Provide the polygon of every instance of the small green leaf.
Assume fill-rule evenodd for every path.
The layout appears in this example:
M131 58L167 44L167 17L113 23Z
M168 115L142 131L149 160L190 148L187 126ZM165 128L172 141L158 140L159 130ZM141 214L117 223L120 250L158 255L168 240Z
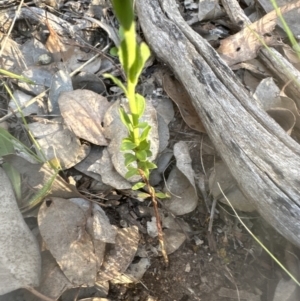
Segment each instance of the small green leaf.
M116 16L124 29L125 30L129 30L129 29L131 26L134 19L133 2L132 0L113 0L112 2L114 11L115 11Z
M140 45L140 54L139 52L142 61L143 63L144 66L145 64L149 58L151 54L150 50L146 43L142 42Z
M153 163L149 161L145 162L144 162L146 167L149 169L156 169L157 168L156 164Z
M136 156L130 153L125 153L124 155L125 161L125 165L126 167L137 160Z
M152 152L149 150L147 150L146 153L147 153L147 157L151 157L152 156Z
M48 161L48 162L52 169L55 170L60 170L58 171L62 170L61 164L58 158L54 158Z
M135 175L139 175L138 170L139 169L131 167L127 170L129 171L125 174L125 178L127 179Z
M150 141L146 140L144 140L140 142L139 146L139 150L146 150L144 151L150 150Z
M170 198L170 195L168 193L156 192L155 195L156 197L161 199Z
M139 45L137 45L136 52L136 57L134 62L131 68L130 69L129 77L131 82L135 84L136 85L138 81L138 79L142 71L147 60L150 56L150 50L148 46L143 42Z
M142 192L138 192L137 195L138 198L145 199L151 197L150 194Z
M140 182L136 183L136 184L132 186L132 190L137 190L143 188L146 184L142 182Z
M123 139L121 146L121 151L125 151L132 150L135 148L136 148L136 144L128 139L124 138L126 139Z
M144 168L143 171L145 176L148 181L149 179L150 172L148 168Z
M110 74L105 73L104 75L103 73L103 77L110 79L119 87L122 89L125 94L127 93L127 89L126 88L120 80L114 76Z
M123 142L130 142L134 143L133 138L129 137L125 137L127 138L123 138L122 141Z
M135 127L138 128L143 129L148 126L148 122L139 122L139 124Z
M141 140L139 141L142 141L148 138L149 133L151 129L151 127L149 124L143 131L139 139Z
M135 99L137 111L136 113L138 116L138 118L141 118L144 113L146 105L145 98L141 95L137 93L135 95Z
M118 32L119 36L121 41L124 40L124 28L121 26L120 25Z
M126 113L123 107L120 107L119 110L120 117L122 122L127 128L129 131L133 131L132 120L132 119L131 115Z
M131 141L133 142L134 140L134 134L133 130L130 130L128 134L128 137L127 138Z
M136 158L137 156L138 160L144 162L142 161L146 161L147 157L147 152L143 150L139 151L137 151L136 154Z
M124 40L122 40L118 49L118 54L121 65L122 65L126 75L127 75L129 71L128 62L128 51L126 42L124 36Z
M118 48L117 47L113 47L109 50L109 54L114 57L117 57L118 55Z

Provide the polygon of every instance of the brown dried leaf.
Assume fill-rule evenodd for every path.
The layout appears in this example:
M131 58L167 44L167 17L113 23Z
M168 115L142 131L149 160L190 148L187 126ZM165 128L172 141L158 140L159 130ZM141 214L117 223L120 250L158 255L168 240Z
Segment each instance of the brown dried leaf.
M291 135L291 133L296 123L296 118L294 114L290 110L283 108L275 108L265 111L285 130L288 135Z
M47 120L44 124L40 119L40 122L35 122L28 125L30 130L37 141L41 150L37 149L39 155L41 151L47 160L51 160L55 158L59 160L60 164L63 169L71 168L86 157L90 150L90 145L85 144L81 144L79 139L75 135L66 125L62 123L60 118L57 119L52 119L52 122L48 123L47 124ZM43 158L42 154L40 157Z
M298 109L296 105L295 101L285 95L283 91L281 91L275 83L273 78L269 77L262 80L256 89L255 93L253 94L254 98L258 100L261 104L262 108L274 119L279 123L289 135L295 126L298 129L300 129L300 117Z
M266 77L272 76L271 75L267 69L260 61L256 59L252 59L245 62L243 62L239 64L237 64L231 67L232 70L237 70L241 68L244 69L248 70L252 73L256 75L260 78L263 77L263 78Z
M102 156L99 156L99 160L97 160L97 165L98 169L97 172L101 175L103 183L110 186L120 190L125 189L130 189L132 185L123 177L117 172L113 164L108 150L105 148L104 150L103 148Z
M74 50L74 46L69 46L61 42L61 39L54 29L50 26L50 24L47 19L46 22L46 27L47 25L49 31L49 35L45 45L49 52L53 54L54 61L58 62L63 61L67 61L67 58L72 54Z
M111 247L108 251L105 257L103 264L97 277L97 281L103 281L110 280L118 276L126 270L132 261L137 250L139 239L139 235L137 226L133 226L127 228L119 229L116 238L116 243L110 246Z
M97 145L107 145L107 141L103 134L103 128L101 124L104 116L106 112L111 105L105 97L88 90L75 90L73 91L61 93L58 101L61 113L68 127L79 137Z
M207 133L196 111L192 104L189 96L183 85L176 79L170 75L171 74L166 73L163 78L163 87L168 96L175 102L179 109L182 117L188 126L192 129L200 132Z
M24 63L25 60L23 55L21 51L20 50L20 45L2 33L0 33L1 61L1 68L6 69L4 70L16 71L16 67L18 66L19 68L26 69L27 67ZM3 22L1 22L3 26L4 28L4 26Z
M95 284L97 269L97 262L92 241L90 235L85 231L86 219L84 211L79 206L68 200L60 198L49 198L41 205L38 215L38 221L39 229L47 248L51 253L70 282L76 285L87 285L92 286Z
M42 254L42 268L41 283L39 287L38 286L38 291L48 297L56 300L60 297L65 290L74 287L66 277L63 273L55 260L49 251L43 251ZM34 301L41 300L38 298L33 298ZM31 299L32 301L32 294Z

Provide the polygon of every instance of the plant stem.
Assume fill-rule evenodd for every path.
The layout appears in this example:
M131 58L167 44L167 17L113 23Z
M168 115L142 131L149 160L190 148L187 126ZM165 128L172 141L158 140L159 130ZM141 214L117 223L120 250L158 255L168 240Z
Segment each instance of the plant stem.
M169 263L168 255L167 255L165 243L164 239L163 232L161 224L160 215L159 216L158 206L155 194L155 190L154 189L150 184L148 180L143 171L144 170L139 169L139 172L143 180L146 184L150 194L153 206L156 219L157 230L158 234L158 238L165 264L166 267L168 267Z
M32 287L28 287L24 288L26 289L39 298L45 301L55 301L55 300L48 297L42 294L36 290Z
M137 146L139 143L139 128L137 128L137 127L139 123L139 119L136 110L137 112L135 97L135 85L129 82L128 75L127 77L128 81L127 90L127 95L129 103L130 110L132 114L133 130L134 141Z

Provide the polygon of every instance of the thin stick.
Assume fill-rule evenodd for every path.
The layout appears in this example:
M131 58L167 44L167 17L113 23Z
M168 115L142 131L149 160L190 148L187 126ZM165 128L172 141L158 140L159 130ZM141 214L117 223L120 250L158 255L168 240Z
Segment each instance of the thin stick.
M202 155L203 148L202 150L203 142L203 134L201 138L200 149L200 158L201 166L203 170L204 175L206 176L206 173L203 161L203 153Z
M214 198L213 201L210 213L210 219L208 228L208 232L210 232L211 234L212 231L214 216L216 206L217 202L216 198L215 200Z
M49 88L44 91L40 93L40 94L28 101L22 105L18 106L21 108L19 109L23 109L29 106L34 103L39 99L45 96L46 94L50 89L51 88ZM0 123L8 119L12 116L19 112L19 111L20 110L17 109L13 110L9 113L4 116L5 117L0 118Z
M204 174L200 173L196 175L196 183L201 193L206 206L206 208L209 214L211 212L210 209L209 205L210 203L208 196L206 192L205 183L205 178Z
M37 101L39 99L45 96L46 94L50 89L50 87L35 97L28 101L22 105L20 105L18 110L18 108L5 115L4 117L0 118L0 123L8 119L12 116L19 112L19 110L20 109L22 109L26 108ZM72 77L83 68L90 63L100 55L98 54L97 54L91 58L86 62L84 63L78 68L69 74L70 76L71 77ZM104 50L105 50L109 47L105 47Z
M48 301L57 301L55 300L50 298L44 295L36 290L32 287L26 287L25 289L29 291L34 295L43 300Z

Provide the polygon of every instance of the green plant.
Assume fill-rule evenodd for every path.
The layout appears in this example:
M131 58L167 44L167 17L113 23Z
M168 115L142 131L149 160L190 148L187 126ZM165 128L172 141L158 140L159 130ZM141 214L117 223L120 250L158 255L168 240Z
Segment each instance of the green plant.
M150 55L150 51L148 47L145 43L137 44L136 37L133 10L131 0L124 1L113 1L114 9L122 27L123 38L118 49L118 55L126 76L127 82L126 86L118 79L111 75L105 75L114 81L124 92L129 102L130 113L127 113L124 108L120 107L120 116L123 123L128 128L128 137L124 138L122 142L121 150L128 153L124 154L125 160L125 164L128 170L125 178L129 178L135 175L140 175L141 171L148 180L150 170L157 166L147 159L151 156L150 145L148 137L151 128L149 124L145 122L141 122L140 119L144 113L146 104L143 96L135 92L139 77L146 62ZM133 189L138 189L144 187L145 183L140 182L134 185Z
M3 82L1 82L9 95L15 103L23 121L23 124L36 148L39 151L41 158L17 139L11 135L8 131L0 127L0 157L13 154L15 153L15 146L21 150L34 160L40 163L46 162L46 163L50 168L53 172L49 180L45 182L42 188L34 193L32 197L26 201L26 204L20 208L20 212L24 213L30 210L39 204L50 192L53 184L56 179L61 168L59 161L55 158L49 161L47 161L46 157L37 141L35 139L29 129L27 122L21 109L13 95L9 87ZM11 182L17 199L19 200L22 198L21 189L21 176L17 169L16 169L9 163L5 162L1 165L6 172ZM24 81L30 84L34 83L26 78L22 76L8 72L4 70L0 69L0 73L2 73L6 75L10 78Z
M39 204L50 192L53 184L61 168L58 160L54 158L50 161L46 161L46 163L49 167L49 168L53 173L49 178L44 184L41 189L37 191L28 199L23 207L20 207L20 211L24 213L30 210ZM34 160L40 163L44 163L44 160L40 158L33 152L12 135L6 130L0 127L0 157L4 156L4 162L5 160L5 156L15 154L15 146ZM19 200L22 198L21 189L21 176L17 169L9 163L5 162L1 165L6 172L10 180L14 190L17 199Z
M143 42L138 44L136 40L136 35L134 17L133 4L133 0L112 0L113 8L121 26L120 32L122 33L122 39L117 52L118 56L126 77L127 83L125 86L118 78L106 73L105 77L109 78L122 89L128 100L129 104L129 113L121 106L119 110L121 119L128 131L128 136L122 140L121 151L124 152L125 165L128 170L125 176L127 178L137 175L141 177L143 181L137 183L131 188L134 190L140 189L146 186L151 197L156 215L158 231L158 235L162 251L166 264L169 262L165 250L162 231L158 213L156 197L164 198L166 194L160 193L156 193L154 189L149 183L150 170L158 167L148 159L152 156L150 148L150 142L148 138L150 133L151 127L147 122L142 122L141 118L145 112L146 102L143 96L135 92L139 77L144 67L147 60L150 56L150 51L147 45Z
M27 78L21 75L16 74L6 70L2 69L0 69L0 74L2 74L12 79L15 79L20 80L29 84L34 84L34 82Z

